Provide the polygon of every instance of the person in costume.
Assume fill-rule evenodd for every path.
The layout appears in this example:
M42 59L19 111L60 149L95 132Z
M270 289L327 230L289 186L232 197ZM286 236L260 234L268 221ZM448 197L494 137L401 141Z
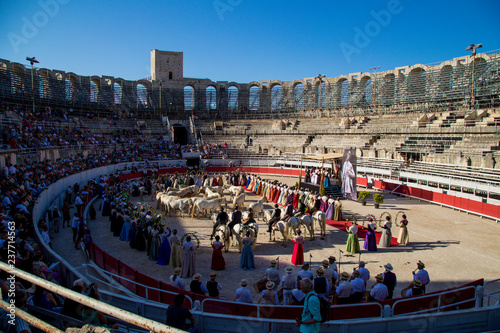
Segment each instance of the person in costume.
M195 247L191 240L191 236L186 236L186 241L182 244L181 248L182 252L182 272L181 276L184 278L193 276L196 272Z
M242 241L243 247L240 258L240 267L246 270L250 270L255 268L254 259L253 249L252 246L254 242L253 238L250 235L250 231L248 230L245 237L243 237Z
M298 227L295 231L295 235L293 239L291 240L295 243L291 262L295 265L303 265L304 261L303 248L304 238L301 234L300 228L299 230Z
M376 223L374 222L372 217L369 217L368 220L367 226L367 230L363 247L364 247L365 250L370 251L377 251L377 246L375 232L376 227Z
M168 265L170 262L171 251L171 247L170 242L168 238L171 234L171 230L167 226L167 228L164 233L159 234L159 238L160 246L158 252L158 257L157 264L162 265ZM152 238L155 239L155 237Z
M348 235L349 233L346 245L346 250L351 256L357 253L360 253L360 249L359 240L357 235L358 229L356 222L353 222L353 225L352 225L347 229Z
M386 220L382 226L382 235L379 241L379 242L378 246L382 248L386 248L391 246L392 231L391 230L392 226L392 222L391 221L390 216L386 216Z
M399 233L398 240L397 240L399 244L406 245L409 243L409 236L407 228L408 222L406 215L402 215L402 220L401 220L399 225L400 229Z
M215 240L212 244L213 251L212 254L211 269L214 270L224 270L226 265L225 260L222 254L222 250L224 246L224 245L220 240L220 239L219 235L215 235Z
M172 232L173 235L169 238L169 240L171 248L171 254L170 263L171 267L178 268L176 267L181 267L182 263L181 250L181 245L179 236L177 236L177 231L175 228Z

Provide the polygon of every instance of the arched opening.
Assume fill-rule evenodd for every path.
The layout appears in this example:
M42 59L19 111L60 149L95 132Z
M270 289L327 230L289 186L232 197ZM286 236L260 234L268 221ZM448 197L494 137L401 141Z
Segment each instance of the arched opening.
M188 142L188 133L186 129L186 128L181 125L177 124L172 125L173 138L173 142L182 145L186 145Z
M206 88L206 106L207 110L216 110L217 108L217 94L216 89L214 86L210 86Z
M138 106L139 105L147 106L147 88L142 84L137 84L136 89Z
M373 106L374 104L374 100L375 96L374 91L374 85L371 77L364 77L361 81L361 86L363 90L362 93L363 95L362 106Z
M278 110L281 108L281 96L282 98L281 92L282 88L281 85L276 85L272 87L271 94L271 111Z
M114 103L117 104L121 104L122 102L122 88L120 84L116 82L113 85Z
M294 92L295 110L303 110L304 108L304 86L301 82L294 87Z
M323 81L322 80L320 84L317 84L317 107L320 108L324 108L326 104L326 82Z
M260 90L258 86L251 86L249 92L249 109L252 111L256 111L259 109L260 103Z
M349 81L346 79L345 79L341 82L340 87L340 97L341 107L348 107L349 105Z
M228 89L228 109L233 111L238 109L238 95L239 91L237 87L235 86L230 86Z
M409 73L408 86L408 95L410 103L415 103L420 101L424 99L425 95L426 77L426 71L422 68L415 68Z
M91 81L90 82L90 102L97 102L98 91L98 87L97 83L93 80Z
M184 89L184 110L187 111L192 111L194 108L194 88L190 86L185 86Z
M46 96L46 86L45 81L46 83L46 77L45 77L40 74L38 74L37 77L38 89L38 93L40 98L45 98Z
M72 82L68 79L65 79L65 99L69 101L70 100L72 100L73 94Z
M169 75L169 80L172 80L173 78L173 74L170 70Z

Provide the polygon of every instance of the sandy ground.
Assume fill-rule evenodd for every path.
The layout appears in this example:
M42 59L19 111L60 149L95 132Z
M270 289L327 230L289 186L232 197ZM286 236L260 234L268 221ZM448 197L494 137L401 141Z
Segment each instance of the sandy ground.
M359 202L343 200L344 218L354 214L360 223L366 214L372 214L378 217L387 210L394 218L398 211L405 211L409 222L410 243L405 246L400 245L372 252L362 251L360 256L352 257L341 256L340 250L346 252L347 233L327 225L325 237L318 237L320 228L316 228L316 239L311 241L308 234L304 246L304 257L306 261L311 261L313 273L320 265L321 261L332 255L337 257L340 270L351 273L358 264L359 259L365 261L371 275L368 288L375 284L375 275L384 271L383 265L391 263L397 276L398 282L394 295L399 295L401 290L410 283L418 260L424 262L429 273L431 282L426 291L434 291L459 285L482 277L487 281L500 278L500 244L498 240L500 225L493 221L413 199L385 194L385 201L378 210L373 207L373 200L363 207ZM219 283L224 287L220 295L232 300L241 279L245 278L252 284L258 281L263 275L271 260L279 258L279 269L282 276L291 259L294 244L288 239L286 248L281 245L281 236L277 234L276 241L269 241L266 225L259 219L259 233L256 248L254 252L256 269L247 272L239 267L240 254L236 245L230 247L229 252L223 254L227 263L225 271L217 271ZM96 244L130 266L147 275L166 282L173 271L171 267L161 266L149 260L146 253L130 249L128 242L122 242L109 231L109 220L98 213L97 220L89 221L89 226ZM166 224L172 229L176 228L181 236L188 232L196 233L200 241L200 246L196 252L197 271L202 275L202 280L207 282L210 271L211 257L210 235L213 223L210 218L172 217L166 216ZM71 229L67 228L58 233L53 241L55 250L76 267L87 261L81 252L74 249L71 243ZM247 196L245 206L257 200L258 196L246 192ZM296 179L272 177L290 184L295 184ZM397 237L399 230L393 223L392 234ZM251 288L255 304L260 298ZM232 211L232 203L228 202L228 212ZM294 274L302 268L294 266ZM184 279L187 287L192 279ZM100 201L95 201L95 208L99 207ZM271 209L271 204L267 203L264 208ZM150 205L155 206L153 202L149 200ZM360 238L361 248L364 242Z

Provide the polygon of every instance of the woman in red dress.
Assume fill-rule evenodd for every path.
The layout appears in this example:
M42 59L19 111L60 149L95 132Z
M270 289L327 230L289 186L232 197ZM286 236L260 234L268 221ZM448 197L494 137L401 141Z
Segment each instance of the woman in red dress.
M224 270L225 268L225 264L226 264L222 254L222 250L224 246L224 244L220 241L220 237L216 234L215 239L215 240L212 244L213 251L212 256L211 270Z
M295 243L291 262L295 265L303 265L304 261L303 248L304 238L305 237L301 236L301 232L300 229L297 228L295 232L295 237L291 240Z

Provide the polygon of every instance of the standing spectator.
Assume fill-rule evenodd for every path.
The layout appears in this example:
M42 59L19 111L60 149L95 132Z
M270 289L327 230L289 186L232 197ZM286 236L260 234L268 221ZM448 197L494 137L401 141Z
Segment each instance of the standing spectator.
M77 213L81 216L83 216L83 200L80 192L78 192L75 198L75 204L77 211Z
M292 275L293 269L291 266L287 266L285 270L287 274L283 276L281 283L282 284L284 305L289 305L292 301L293 296L291 291L297 287L297 282L296 277Z
M370 277L370 273L368 269L366 268L365 267L365 263L364 261L360 261L358 270L360 273L360 277L365 283L365 287Z
M174 304L169 306L166 313L167 318L166 319L166 324L172 327L177 328L182 330L186 330L189 332L194 332L194 328L195 320L193 316L189 310L183 306L184 301L186 296L182 294L177 294L174 298ZM192 327L187 327L186 320L189 320L191 324L189 325Z
M217 273L215 272L211 272L209 276L210 280L211 281L207 281L207 285L208 295L212 297L218 297L220 292L221 289L222 291L222 286L216 281L215 280L217 276Z
M68 187L66 191L66 199L69 204L73 203L72 202L72 199L73 191L70 185L68 185Z
M317 276L313 281L313 284L314 290L318 297L323 297L321 298L327 299L327 298L329 294L330 286L327 279L323 276L325 271L321 267L316 270Z
M387 286L383 284L383 276L380 274L376 276L376 283L370 292L370 296L375 300L378 301L384 301L387 297L389 295Z
M354 279L351 282L352 286L351 295L351 300L353 303L357 303L361 301L364 295L365 289L365 285L364 281L360 278L360 275L359 270L355 270L353 274Z
M179 275L181 272L181 268L178 267L174 270L173 275L171 275L169 279L171 285L179 289L185 290L185 287L183 282Z
M182 246L182 272L181 276L184 278L186 277L190 277L196 273L195 250L194 244L191 241L191 237L187 236L185 241Z
M351 298L350 299L352 288L352 284L349 280L348 282L349 276L348 272L343 272L341 275L341 281L339 285L336 289L336 291L338 298L338 304L347 304L350 302Z
M272 290L275 288L275 284L273 282L269 281L266 284L266 290L263 290L261 296L263 300L263 304L275 305L279 305L279 299L276 291Z
M300 328L300 332L308 332L315 333L319 332L319 323L321 320L320 308L320 304L319 299L317 295L313 290L313 284L311 280L306 278L301 281L301 291L305 294L304 307L301 317L296 319L296 326Z
M78 244L79 246L80 242L85 234L86 226L86 222L84 218L80 217L79 219L77 231L77 238L75 244L75 249L78 249Z
M207 288L206 288L202 282L200 282L201 275L199 273L195 273L197 274L194 274L193 279L190 284L190 288L191 292L202 295L206 295L208 292Z
M392 274L393 269L392 265L389 263L385 265L384 264L385 271L382 275L384 279L383 284L387 286L388 290L388 295L387 299L392 299L393 297L393 292L397 284L397 280L396 276L393 272Z
M70 207L68 201L65 200L63 206L62 206L63 224L63 228L65 228L65 226L70 227Z
M272 266L271 267L266 269L265 274L265 278L266 276L267 280L273 282L275 285L276 288L278 283L279 285L280 280L280 276L279 272L275 267L277 263L276 260L272 260L270 264Z
M428 273L425 269L425 264L422 262L420 260L417 264L417 268L418 272L413 271L413 281L418 280L421 282L423 291L425 294L426 289L426 285L430 282L429 274Z
M52 214L54 229L55 233L59 233L61 217L61 213L59 211L57 206L54 206Z
M236 290L235 296L235 300L236 302L247 303L253 303L251 293L246 287L248 284L248 280L244 279L240 281L240 283L241 287Z

